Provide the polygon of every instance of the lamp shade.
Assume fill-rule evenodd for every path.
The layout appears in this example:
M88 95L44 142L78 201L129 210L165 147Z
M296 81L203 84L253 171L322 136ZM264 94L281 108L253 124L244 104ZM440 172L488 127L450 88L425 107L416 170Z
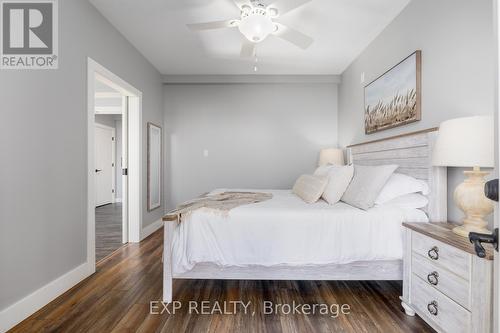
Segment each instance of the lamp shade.
M256 43L263 41L270 34L276 30L275 26L272 21L270 17L262 15L259 12L255 13L251 12L248 16L243 18L240 23L238 27L241 33L251 42Z
M321 166L329 164L340 165L344 165L344 157L343 150L341 149L333 148L329 148L327 149L322 149L320 152L319 162L319 166Z
M489 116L474 116L454 119L443 122L440 126L437 140L434 147L433 156L433 165L438 166L465 167L494 167L494 126L493 117Z

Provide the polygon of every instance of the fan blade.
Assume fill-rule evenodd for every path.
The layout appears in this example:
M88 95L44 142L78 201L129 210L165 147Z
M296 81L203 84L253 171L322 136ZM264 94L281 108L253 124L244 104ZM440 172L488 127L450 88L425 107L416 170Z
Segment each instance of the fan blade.
M249 41L243 41L243 42L240 55L243 58L247 58L254 57L255 55L256 48L256 44Z
M287 41L303 49L307 49L314 41L314 39L300 32L290 28L280 23L274 22L278 28L278 31L274 33L274 35Z
M240 10L244 9L243 8L243 6L248 6L250 9L252 6L250 0L233 0L236 5L237 5Z
M226 28L231 28L236 26L234 22L237 20L225 20L223 21L218 21L202 23L187 24L187 27L192 31L199 31L210 30Z
M311 0L277 0L267 7L272 8L276 8L278 11L279 16L282 16L287 13L307 3L313 1Z

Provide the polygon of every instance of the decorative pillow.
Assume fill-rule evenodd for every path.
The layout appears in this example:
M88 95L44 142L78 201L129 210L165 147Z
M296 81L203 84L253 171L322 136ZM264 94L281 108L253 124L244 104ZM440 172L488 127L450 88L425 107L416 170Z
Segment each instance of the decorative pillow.
M385 185L375 201L375 204L383 204L396 198L406 194L415 193L421 193L425 195L429 195L429 188L428 184L424 181L415 178L410 176L398 173L393 173Z
M427 197L419 193L412 193L410 194L403 195L384 203L380 205L376 203L376 207L396 206L400 208L407 209L420 209L425 207L428 205L429 201Z
M366 210L374 206L375 200L390 177L398 167L397 165L369 166L354 165L354 175L352 180L341 199L344 202L350 205L361 209Z
M326 187L323 193L322 198L330 204L333 205L339 201L349 185L353 177L354 172L354 168L351 164L347 166L330 166L328 173L328 182Z
M315 176L323 177L327 177L329 173L332 168L335 168L335 166L331 164L327 164L327 165L320 166L315 170L314 175Z
M304 201L309 204L314 203L319 200L319 199L323 193L328 181L327 177L320 177L312 175L301 175L297 180L293 187L292 192L298 196Z

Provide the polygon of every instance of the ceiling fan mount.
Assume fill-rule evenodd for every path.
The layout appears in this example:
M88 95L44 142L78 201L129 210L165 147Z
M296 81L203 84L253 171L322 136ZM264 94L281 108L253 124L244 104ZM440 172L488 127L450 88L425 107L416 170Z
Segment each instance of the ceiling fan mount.
M241 53L241 57L251 57L255 55L255 50L256 44L261 42L271 35L281 38L303 49L307 49L313 42L312 38L298 31L292 29L276 21L275 20L286 13L307 3L313 0L276 0L273 4L267 5L260 0L233 0L242 13L240 19L236 19L204 23L188 24L188 27L193 31L199 31L226 28L237 28L247 40L243 42Z

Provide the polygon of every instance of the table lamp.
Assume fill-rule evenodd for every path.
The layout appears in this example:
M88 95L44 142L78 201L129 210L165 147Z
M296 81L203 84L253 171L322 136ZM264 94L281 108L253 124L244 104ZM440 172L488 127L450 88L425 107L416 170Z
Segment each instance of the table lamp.
M464 171L465 179L455 190L454 195L455 204L466 214L462 225L454 228L453 232L464 237L468 237L469 232L490 233L486 228L487 223L483 218L492 213L494 207L492 201L486 198L484 191L485 177L489 172L481 171L480 167L494 167L494 126L493 118L489 116L474 116L454 119L443 122L440 126L438 136L433 152L433 165L437 166L458 167L472 167L472 170Z
M323 149L320 151L320 155L318 164L319 166L323 166L328 164L339 165L344 165L344 154L342 149L334 148L326 148L328 149Z

